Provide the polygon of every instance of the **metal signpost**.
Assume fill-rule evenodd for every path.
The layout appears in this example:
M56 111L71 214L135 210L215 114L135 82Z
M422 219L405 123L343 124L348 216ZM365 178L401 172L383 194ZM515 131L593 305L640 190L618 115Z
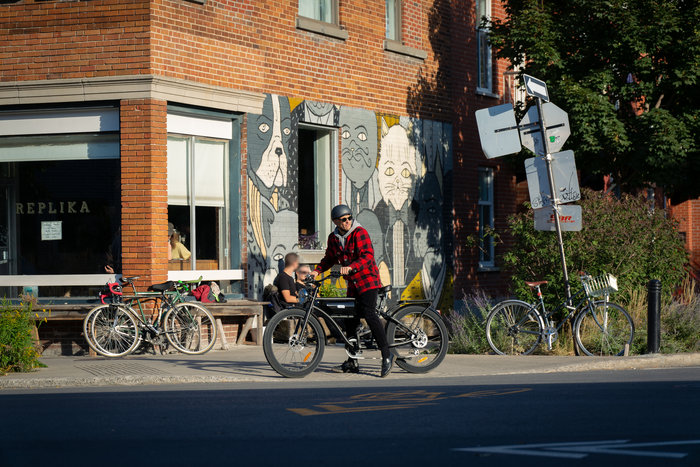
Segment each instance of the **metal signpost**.
M549 101L548 89L545 82L528 75L523 75L524 82L527 94L536 98L536 106L529 109L519 124L516 124L514 110L510 103L476 111L476 116L482 148L488 159L519 152L523 145L538 156L527 160L525 164L532 207L535 211L535 230L556 231L567 298L571 299L571 293L563 241L562 231L579 231L582 227L581 206L564 204L581 199L573 151L559 152L570 133L568 114Z

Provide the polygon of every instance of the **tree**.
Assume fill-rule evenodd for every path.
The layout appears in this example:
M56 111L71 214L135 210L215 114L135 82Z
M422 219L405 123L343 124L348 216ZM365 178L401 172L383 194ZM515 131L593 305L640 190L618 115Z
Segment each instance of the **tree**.
M680 199L699 196L700 192L700 102L698 89L700 69L700 2L695 0L503 0L506 13L504 20L485 21L491 28L491 41L497 58L508 59L513 68L548 81L551 99L569 113L572 135L567 147L575 149L579 168L589 175L601 176L611 174L624 189L658 186Z

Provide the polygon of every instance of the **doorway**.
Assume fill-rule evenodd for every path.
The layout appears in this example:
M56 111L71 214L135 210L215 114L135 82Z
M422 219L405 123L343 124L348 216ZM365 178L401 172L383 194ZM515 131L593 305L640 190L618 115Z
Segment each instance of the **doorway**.
M337 178L333 175L338 171L334 169L337 164L336 143L336 130L309 126L299 127L299 140L298 144L299 164L298 188L299 198L298 220L299 224L299 244L302 249L325 249L326 240L331 231L330 211L337 197Z

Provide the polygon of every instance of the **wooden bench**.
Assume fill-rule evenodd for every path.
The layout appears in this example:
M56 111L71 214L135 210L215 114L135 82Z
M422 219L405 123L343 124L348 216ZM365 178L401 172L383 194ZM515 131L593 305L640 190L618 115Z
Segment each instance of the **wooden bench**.
M195 302L206 307L215 318L230 317L242 317L246 319L236 340L236 345L244 345L249 334L255 345L262 345L262 326L264 309L267 303L244 299L233 299L223 303L207 303ZM82 321L90 310L99 304L93 303L38 304L34 308L39 319L45 318L49 321Z

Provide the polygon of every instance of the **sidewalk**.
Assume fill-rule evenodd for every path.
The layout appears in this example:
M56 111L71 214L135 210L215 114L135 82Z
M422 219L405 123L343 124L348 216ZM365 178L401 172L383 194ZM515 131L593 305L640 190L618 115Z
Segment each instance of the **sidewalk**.
M29 373L14 373L0 377L0 388L34 388L96 386L228 382L279 382L290 381L276 374L268 365L260 347L243 346L227 351L213 351L201 356L189 356L181 354L131 356L119 359L108 359L100 357L46 357L41 359L48 367ZM391 379L407 379L419 377L433 378L539 373L643 369L700 366L700 353L601 358L589 357L534 356L510 357L483 355L448 355L440 367L426 375L411 374L395 367ZM361 360L362 373L358 375L339 375L331 372L330 368L345 359L345 352L339 347L329 347L319 368L305 379L313 381L336 381L340 378L361 379L375 379L379 371L379 360Z

